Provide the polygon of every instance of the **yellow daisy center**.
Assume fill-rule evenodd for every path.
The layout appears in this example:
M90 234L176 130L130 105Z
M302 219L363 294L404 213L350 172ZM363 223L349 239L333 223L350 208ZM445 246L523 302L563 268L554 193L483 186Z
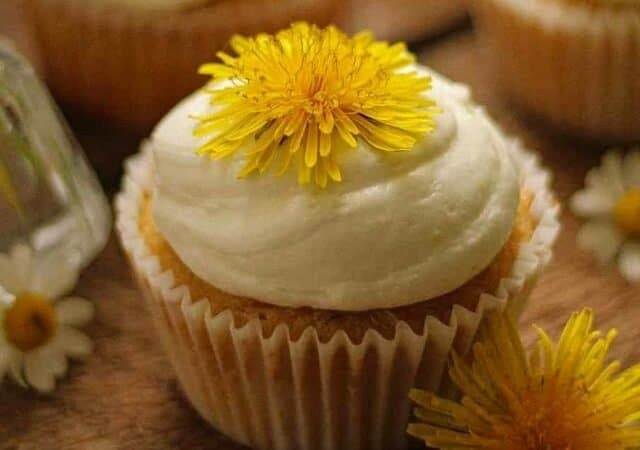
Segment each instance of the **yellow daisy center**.
M615 206L614 213L615 221L619 228L629 234L640 235L640 188L634 188L629 190L620 198Z
M24 293L17 296L13 304L8 309L5 314L4 321L4 327L7 339L16 347L24 352L32 350L45 344L55 335L58 327L58 321L52 304L45 298L39 294L29 293Z
M198 117L196 136L212 136L211 140L198 149L198 153L214 158L223 158L243 149L247 161L238 176L245 177L255 172L264 173L275 163L279 166L276 174L283 175L292 164L297 167L299 184L313 182L325 188L329 180L341 181L340 154L349 148L356 148L359 137L377 150L390 152L411 150L419 139L434 129L435 103L424 95L431 88L431 78L420 75L410 66L415 60L402 43L393 45L375 41L370 33L364 32L350 38L334 27L323 29L304 23L297 23L273 36L264 34L251 38L235 36L230 43L237 56L219 52L222 63L204 64L199 72L213 76L214 82L205 90L211 95L212 112Z

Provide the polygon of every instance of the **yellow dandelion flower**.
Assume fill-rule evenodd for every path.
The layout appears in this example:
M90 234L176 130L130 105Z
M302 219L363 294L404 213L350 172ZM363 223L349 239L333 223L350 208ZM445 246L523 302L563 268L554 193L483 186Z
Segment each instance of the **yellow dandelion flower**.
M206 88L216 109L210 113L197 117L196 137L212 135L211 139L198 149L198 153L215 158L227 157L242 148L246 148L246 163L239 176L244 177L255 172L264 173L274 164L278 165L277 174L283 175L292 164L297 167L299 184L305 184L313 181L324 188L329 180L341 181L340 155L346 148L355 148L359 137L376 149L388 152L411 150L419 139L434 128L435 103L424 95L431 87L431 78L417 74L411 67L414 58L401 43L393 45L376 41L370 32L362 32L350 38L333 26L322 29L306 23L296 23L275 35L261 34L252 38L237 36L232 38L230 44L236 55L218 52L221 63L204 64L200 69L200 73L212 76L214 82Z
M444 399L427 392L414 390L410 397L419 405L415 412L420 423L410 424L408 432L423 440L429 446L445 450L481 449L490 450L623 450L640 449L640 364L621 372L619 362L607 363L607 354L618 332L612 330L605 336L593 329L594 314L589 309L573 314L556 344L542 329L537 328L539 339L528 358L515 326L506 315L496 313L489 316L482 328L480 341L474 345L472 365L454 355L449 375L462 393L462 401L456 402Z

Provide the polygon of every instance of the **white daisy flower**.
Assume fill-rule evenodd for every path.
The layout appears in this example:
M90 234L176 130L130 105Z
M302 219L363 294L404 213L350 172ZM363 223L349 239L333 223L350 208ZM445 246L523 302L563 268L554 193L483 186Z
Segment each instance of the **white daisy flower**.
M53 390L57 379L61 378L67 371L67 358L82 359L89 355L94 347L91 340L83 333L75 329L90 323L94 314L93 303L78 297L68 297L56 302L57 296L69 289L75 279L75 271L51 259L51 265L34 264L29 246L17 245L6 255L0 253L0 283L4 284L4 289L0 288L0 381L8 374L17 382L24 386L30 386L41 392L47 393Z
M584 189L575 193L571 199L570 207L575 214L588 220L577 234L577 244L581 249L591 252L600 264L605 264L616 261L622 275L631 282L640 282L640 148L629 153L623 158L619 152L609 152L603 157L601 166L593 169L587 174Z
M76 283L79 270L78 264L69 262L67 258L63 258L55 252L37 258L33 258L31 247L22 243L13 246L7 255L0 253L0 286L10 293L16 294L28 288L30 291L42 293L49 298L58 298L72 290Z

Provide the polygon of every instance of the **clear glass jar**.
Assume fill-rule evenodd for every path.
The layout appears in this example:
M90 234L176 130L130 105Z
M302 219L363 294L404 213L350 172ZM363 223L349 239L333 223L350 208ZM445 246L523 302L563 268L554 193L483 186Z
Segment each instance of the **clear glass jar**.
M0 40L0 252L7 253L17 242L30 244L35 263L40 258L53 258L77 271L85 265L103 248L109 235L111 220L109 207L98 181L46 89L29 64L7 41Z

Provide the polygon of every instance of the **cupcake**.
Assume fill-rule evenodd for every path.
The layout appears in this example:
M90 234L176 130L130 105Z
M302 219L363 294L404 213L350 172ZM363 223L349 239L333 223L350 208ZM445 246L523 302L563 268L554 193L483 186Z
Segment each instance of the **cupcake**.
M550 254L559 225L547 174L519 142L504 136L470 97L469 90L415 63L403 44L376 42L368 32L349 38L333 27L322 29L299 22L274 36L235 37L230 44L235 54L220 53L221 63L206 64L201 71L213 75L213 81L181 102L158 125L139 153L128 162L122 190L116 200L119 236L186 396L206 421L236 441L260 449L400 449L406 446L405 431L409 416L408 390L415 386L441 392L447 388L446 363L453 349L465 355L486 310L504 308L518 316Z
M480 28L487 37L501 85L516 101L535 114L572 133L604 140L631 141L640 139L640 17L640 0L483 0L471 3Z
M72 106L118 125L146 132L179 100L202 84L196 73L197 68L202 62L213 58L234 33L249 34L274 31L290 24L292 20L305 19L321 23L329 22L334 13L335 0L99 0L26 0L25 6L35 39L41 51L47 81L55 95Z
M411 0L344 0L338 10L335 21L343 30L356 32L365 29L372 29L378 38L389 40L397 40L416 41L445 32L462 23L467 16L465 0L451 0L444 2L440 0L422 0L418 2ZM391 16L395 20L388 20Z

